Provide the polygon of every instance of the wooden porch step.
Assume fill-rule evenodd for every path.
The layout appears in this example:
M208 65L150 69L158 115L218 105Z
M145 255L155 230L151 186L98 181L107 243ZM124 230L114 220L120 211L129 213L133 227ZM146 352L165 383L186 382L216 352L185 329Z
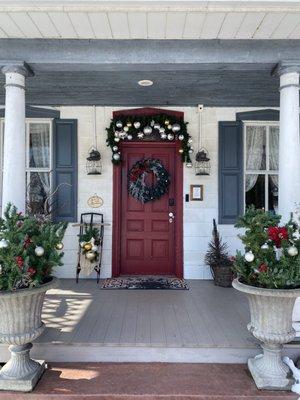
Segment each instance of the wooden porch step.
M257 390L244 364L209 364L141 363L59 363L50 365L33 393L24 394L8 392L0 392L0 400L126 400L254 400L296 400L299 396L286 392L261 391Z

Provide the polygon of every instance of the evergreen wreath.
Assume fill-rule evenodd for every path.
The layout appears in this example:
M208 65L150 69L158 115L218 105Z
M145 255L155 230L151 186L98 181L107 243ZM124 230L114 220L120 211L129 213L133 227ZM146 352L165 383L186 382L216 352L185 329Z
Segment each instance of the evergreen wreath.
M192 139L187 130L187 125L188 123L171 115L159 114L160 115L148 116L119 116L111 119L110 127L106 128L107 134L106 142L112 151L112 163L116 165L120 164L122 160L121 147L122 141L168 141L173 142L178 140L181 145L179 151L181 156L182 162L191 163L191 155L193 152Z
M165 169L160 160L151 158L147 158L136 162L128 172L128 193L137 200L143 203L159 199L168 191L168 187L170 184L170 177L168 171ZM156 179L156 183L152 185L147 185L145 181L147 174L152 172Z

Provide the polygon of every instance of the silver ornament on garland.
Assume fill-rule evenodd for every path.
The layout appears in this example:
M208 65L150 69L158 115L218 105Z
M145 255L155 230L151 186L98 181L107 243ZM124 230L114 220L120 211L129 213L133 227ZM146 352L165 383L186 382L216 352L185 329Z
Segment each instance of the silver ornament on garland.
M298 255L298 250L296 246L292 245L293 246L288 247L287 251L289 255L289 256L294 257Z
M115 152L118 151L118 147L117 146L113 146L112 150Z
M155 123L153 126L154 129L159 130L161 127L159 123Z
M139 139L143 139L144 135L143 132L138 132L137 136Z
M117 121L116 123L116 127L118 128L122 128L123 126L122 122L121 121Z
M150 135L152 132L152 128L149 126L145 126L147 127L144 127L143 131L145 135Z
M168 140L170 140L170 141L174 139L174 135L171 133L170 132L167 136Z
M132 138L133 138L131 134L128 134L127 137L128 140L132 140Z
M35 248L35 252L36 256L40 257L44 255L44 251L45 252L43 247L42 246L38 246Z
M179 136L178 134L178 138L180 141L184 140L184 135L180 134Z
M123 140L124 138L125 140L126 134L126 133L127 132L123 131L119 133L119 138Z
M195 151L194 150L191 146L188 151L190 155L191 154Z
M141 125L139 121L135 121L137 122L133 122L135 123L133 124L136 129L139 129Z
M115 161L119 161L120 159L120 154L119 153L115 153L114 155L113 153L113 158Z
M179 124L173 124L172 129L173 132L175 133L179 132L181 128Z
M119 137L115 137L114 140L115 142L119 142L120 140L120 138Z
M246 252L244 257L247 262L253 262L255 257L254 258L254 254L250 251L248 252Z
M189 138L188 141L189 144L192 144L193 142L192 138Z
M164 133L165 132L165 128L163 127L162 126L159 130L159 133Z
M4 249L8 247L9 245L9 241L5 239L1 239L0 244L0 249Z
M161 139L165 140L167 138L167 134L164 132L162 132L161 135Z

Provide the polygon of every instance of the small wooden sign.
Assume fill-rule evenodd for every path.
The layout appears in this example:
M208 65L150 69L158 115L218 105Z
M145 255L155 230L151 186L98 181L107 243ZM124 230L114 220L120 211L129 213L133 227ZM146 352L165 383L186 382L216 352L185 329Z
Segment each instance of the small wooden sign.
M193 201L203 201L203 185L190 185L190 200Z

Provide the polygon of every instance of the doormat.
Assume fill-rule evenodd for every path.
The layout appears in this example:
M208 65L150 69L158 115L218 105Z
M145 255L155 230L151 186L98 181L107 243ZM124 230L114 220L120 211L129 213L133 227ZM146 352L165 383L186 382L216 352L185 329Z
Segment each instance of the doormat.
M109 278L101 281L100 285L100 289L111 290L117 289L126 290L124 289L133 290L190 290L185 280L177 278L171 277L120 277L118 278Z

